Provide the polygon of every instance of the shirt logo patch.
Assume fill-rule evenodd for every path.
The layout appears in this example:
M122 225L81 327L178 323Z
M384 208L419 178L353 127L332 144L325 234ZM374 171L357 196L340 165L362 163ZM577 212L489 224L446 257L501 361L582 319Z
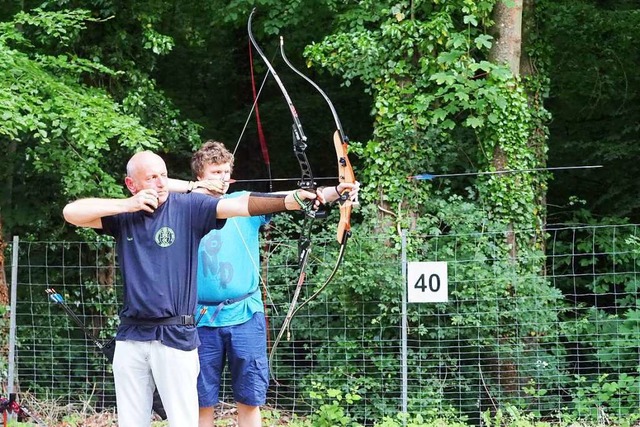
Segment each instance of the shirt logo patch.
M156 233L154 237L156 243L161 247L168 247L174 243L175 239L175 232L169 227L161 227Z

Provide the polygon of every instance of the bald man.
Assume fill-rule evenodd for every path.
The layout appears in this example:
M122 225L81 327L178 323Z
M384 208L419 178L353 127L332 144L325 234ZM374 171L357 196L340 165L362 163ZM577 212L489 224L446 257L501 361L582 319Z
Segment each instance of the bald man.
M201 194L177 194L168 192L166 163L157 154L147 151L135 154L128 162L125 184L133 196L124 199L89 198L77 200L65 206L63 213L65 220L77 226L94 228L115 238L119 265L123 276L124 301L120 314L113 365L119 427L150 427L153 393L157 387L171 427L196 427L198 423L197 377L199 370L197 348L199 341L195 326L197 255L200 241L210 230L223 228L225 218L268 214L289 210L299 210L304 201L316 199L315 194L301 190L288 194L250 193L238 198L220 199Z

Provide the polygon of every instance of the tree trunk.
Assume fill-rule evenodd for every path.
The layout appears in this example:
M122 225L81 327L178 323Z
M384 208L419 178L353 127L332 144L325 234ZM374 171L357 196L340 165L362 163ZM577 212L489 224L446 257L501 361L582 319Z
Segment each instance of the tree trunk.
M493 11L495 24L493 29L494 33L495 41L489 56L491 62L499 64L504 64L508 66L514 76L519 76L522 47L522 26L523 0L514 0L513 5L508 5L506 0L501 0L496 3ZM496 170L503 170L508 163L508 160L502 147L496 146L494 151L493 164ZM517 252L515 235L513 231L513 224L509 224L507 234L507 243L510 248L510 255L512 260L516 260Z
M514 76L520 75L520 67L522 39L523 0L513 0L514 5L508 6L506 0L501 0L496 3L494 10L494 22L495 20L494 32L495 41L490 54L490 60L495 63L508 65Z
M494 63L508 66L514 76L519 77L522 49L522 24L523 0L515 0L507 4L507 0L499 0L494 7L493 14L494 21L493 34L495 39L488 58ZM520 374L517 360L502 357L493 367L494 380L498 383L506 395L502 397L507 400L512 396L517 396L524 384ZM512 221L506 225L505 236L509 257L515 265L518 261L518 250L516 234L516 224ZM493 152L492 163L495 170L504 170L510 165L507 151L497 143ZM509 345L502 342L495 343L498 348L504 345ZM514 179L506 176L502 179Z

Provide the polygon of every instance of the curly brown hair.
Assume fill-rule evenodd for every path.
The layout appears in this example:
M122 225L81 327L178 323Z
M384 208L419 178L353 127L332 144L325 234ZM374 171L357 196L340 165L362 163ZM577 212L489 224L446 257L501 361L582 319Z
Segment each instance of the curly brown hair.
M204 143L200 149L193 154L191 161L191 169L195 177L201 176L203 174L206 167L211 164L216 164L229 163L233 170L234 155L224 146L224 143L212 140L209 140Z

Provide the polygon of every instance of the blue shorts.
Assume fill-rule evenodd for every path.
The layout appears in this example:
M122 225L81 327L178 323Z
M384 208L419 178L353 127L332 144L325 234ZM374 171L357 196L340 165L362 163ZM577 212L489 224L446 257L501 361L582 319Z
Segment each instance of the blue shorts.
M201 344L198 348L198 352L200 363L200 371L197 381L199 407L211 407L219 402L219 394L224 367L227 360L231 374L233 394L235 401L250 406L260 406L265 404L267 391L269 384L269 372L266 343L266 325L264 313L254 313L250 320L242 324L224 327L199 327L198 331Z

